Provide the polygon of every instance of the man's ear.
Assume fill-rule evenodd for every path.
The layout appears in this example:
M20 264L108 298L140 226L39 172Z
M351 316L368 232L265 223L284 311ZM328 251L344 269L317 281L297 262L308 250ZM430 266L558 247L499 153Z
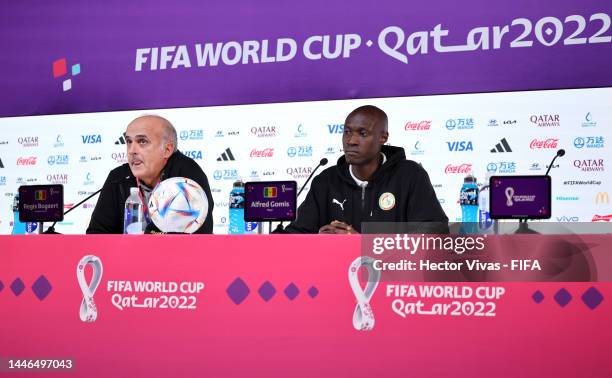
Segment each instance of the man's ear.
M163 157L167 159L172 155L174 150L174 146L173 143L166 143L164 146L163 153Z
M389 133L387 131L383 131L380 138L380 143L381 145L386 143L388 139Z

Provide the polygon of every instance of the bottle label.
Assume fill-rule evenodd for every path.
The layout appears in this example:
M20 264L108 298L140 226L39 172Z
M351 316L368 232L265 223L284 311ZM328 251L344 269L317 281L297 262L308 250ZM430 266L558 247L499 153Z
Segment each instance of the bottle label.
M461 206L468 205L472 205L477 206L478 204L478 188L476 187L464 187L461 189L460 196L460 204Z

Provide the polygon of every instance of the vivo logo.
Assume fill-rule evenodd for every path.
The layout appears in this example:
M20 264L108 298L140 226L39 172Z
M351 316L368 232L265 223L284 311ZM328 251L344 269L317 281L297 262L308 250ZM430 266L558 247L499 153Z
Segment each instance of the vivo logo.
M91 144L100 143L102 142L101 137L101 135L97 134L93 134L89 135L81 135L83 144Z
M474 151L473 150L473 145L471 141L459 141L455 142L446 142L448 147L449 151L454 152Z
M565 216L557 217L556 216L556 220L559 222L578 222L579 220L579 218L575 216L570 217L563 215Z

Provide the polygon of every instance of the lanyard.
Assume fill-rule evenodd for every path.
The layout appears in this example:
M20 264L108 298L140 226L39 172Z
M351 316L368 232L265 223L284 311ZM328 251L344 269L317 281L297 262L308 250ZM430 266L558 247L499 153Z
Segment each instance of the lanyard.
M146 202L142 193L141 185L139 180L137 176L136 178L137 184L139 190L138 191L140 200L143 207L143 212L147 221L147 223L150 223L149 213L148 206ZM155 188L162 181L159 179L154 187Z

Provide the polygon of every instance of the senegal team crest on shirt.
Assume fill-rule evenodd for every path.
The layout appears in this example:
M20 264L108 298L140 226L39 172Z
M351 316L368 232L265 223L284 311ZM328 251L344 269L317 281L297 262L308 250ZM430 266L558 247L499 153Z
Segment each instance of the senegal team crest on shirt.
M396 200L394 194L393 194L389 192L384 192L379 198L379 202L378 200L379 206L380 208L385 211L391 210L395 205Z

